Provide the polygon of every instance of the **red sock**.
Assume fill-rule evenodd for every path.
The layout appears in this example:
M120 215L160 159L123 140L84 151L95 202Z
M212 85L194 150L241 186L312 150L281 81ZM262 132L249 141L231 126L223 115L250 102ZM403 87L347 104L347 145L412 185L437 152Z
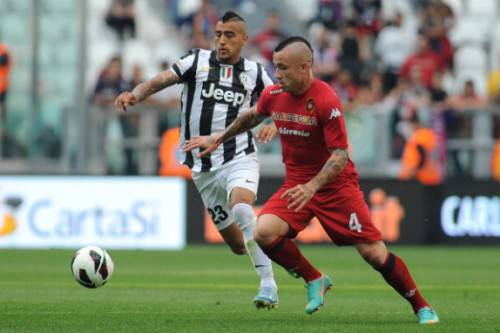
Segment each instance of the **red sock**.
M302 255L295 243L288 238L282 237L273 242L269 247L261 247L264 252L269 258L283 267L288 271L296 273L304 279L306 283L316 279L320 278L322 274L310 264L308 260Z
M378 271L381 273L387 283L391 286L410 303L413 308L414 312L416 312L423 307L428 306L428 304L418 290L414 281L407 267L401 258L391 253L390 253L384 264Z

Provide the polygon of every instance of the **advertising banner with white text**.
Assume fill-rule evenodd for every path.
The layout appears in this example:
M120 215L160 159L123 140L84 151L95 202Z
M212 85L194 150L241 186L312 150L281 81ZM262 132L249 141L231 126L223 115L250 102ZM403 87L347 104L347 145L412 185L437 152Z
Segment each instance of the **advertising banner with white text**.
M0 180L0 248L77 248L88 245L94 245L116 249L182 249L186 244L185 227L186 185L184 180L177 178L139 177L84 177L2 176Z

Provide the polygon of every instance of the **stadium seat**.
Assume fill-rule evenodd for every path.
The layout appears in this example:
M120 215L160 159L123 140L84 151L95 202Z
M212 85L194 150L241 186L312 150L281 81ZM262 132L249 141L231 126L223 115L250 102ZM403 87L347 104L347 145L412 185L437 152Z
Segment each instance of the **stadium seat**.
M91 40L87 47L88 62L87 66L85 87L87 88L86 91L92 91L95 85L98 76L100 72L106 65L113 56L119 54L119 50L118 44L113 42L113 40L101 40Z
M39 49L39 55L38 53L39 59L39 63L42 68L54 66L55 61L54 58L54 53L53 49L49 47L48 48L46 44L45 45L41 45Z
M400 0L398 1L383 1L382 4L381 15L383 19L389 21L393 19L398 12L403 14L403 27L407 32L411 32L412 34L418 30L419 24L417 16L414 11L412 5L409 0Z
M456 92L455 91L456 86L455 82L455 79L453 75L450 71L446 71L443 75L442 80L442 85L444 90L448 93Z
M486 74L476 71L462 71L456 76L454 92L459 93L463 91L464 84L468 80L473 80L475 88L477 93L482 96L485 96L486 94L487 79Z
M486 43L491 35L492 29L495 23L497 15L498 5L498 0L470 0L466 2L467 6L467 11L466 16L461 18L461 21L468 21L467 27L473 30L469 33L475 33L478 37L482 37L481 41Z
M123 51L122 56L124 73L125 77L129 75L133 65L138 64L145 68L150 65L153 60L152 51L150 47L144 42L140 40L127 40L123 46Z
M62 67L44 72L45 76L41 79L47 80L51 90L50 94L56 98L70 101L73 96L74 98L75 91L78 83L77 80L77 74L72 67Z
M498 9L497 0L467 0L468 15L479 17L483 18L483 19L487 18L492 20L495 18Z
M165 13L160 13L156 12L152 9L147 1L135 1L136 17L136 28L137 38L148 43L151 46L158 43L163 43L166 33L166 27L162 20L162 16Z
M24 16L16 13L10 13L7 15L2 15L2 21L1 25L4 27L8 27L8 29L2 29L2 39L6 40L27 41L31 33L30 29L26 29L26 20Z
M346 121L346 125L349 135L350 144L352 148L353 159L356 163L364 165L375 165L377 160L377 148L380 143L380 136L377 130L377 122L376 120L377 116L374 109L369 107L363 108L362 106L355 114L349 113L345 114Z
M62 128L62 124L64 117L62 116L64 105L64 101L57 98L47 98L42 101L40 107L40 121L43 127L49 127L53 128L56 132L60 133Z
M30 1L8 0L4 0L0 1L0 12L4 13L7 12L18 12L23 14L27 13L31 10L32 2Z
M111 0L88 0L87 3L88 15L89 19L91 17L95 17L99 19L104 22L105 17L109 9L111 4Z
M301 21L306 22L313 20L315 17L317 9L317 0L304 0L300 1L292 0L286 0L287 5L292 11Z
M459 18L463 15L464 11L464 7L463 2L462 0L444 0L443 2L447 4L452 10L455 17Z
M40 1L41 7L42 12L47 13L51 13L55 14L59 16L61 15L65 15L74 13L78 10L78 6L76 1L70 1L50 0Z
M493 31L490 42L491 49L490 50L490 67L492 70L496 70L500 69L500 22L498 23L497 23L493 29Z
M491 22L487 20L478 19L477 17L469 16L464 16L459 19L454 27L450 30L450 38L453 46L458 47L469 44L485 45L488 40L491 33Z
M173 43L162 43L153 49L153 57L156 64L166 60L171 64L186 53L185 49L181 43L179 43L172 47Z
M199 0L182 0L184 1L179 1L178 6L178 14L183 17L186 16L193 14L199 9L201 5L201 1Z
M67 41L65 43L61 43L55 51L55 60L58 66L74 67L75 69L78 64L79 56L79 46L76 39L75 40Z
M112 56L119 54L120 49L118 44L112 41L102 40L93 40L87 45L88 59L88 66L104 67Z
M455 74L459 75L459 72L464 71L475 71L479 73L485 74L487 71L487 56L485 51L483 48L475 46L463 46L456 51L455 56Z
M30 116L30 112L29 111L33 109L33 107L31 99L26 98L26 92L9 92L9 99L13 102L9 102L9 111L6 115L5 124L6 128L9 128L10 133L14 133L17 138L22 142L26 142L28 138L27 134L27 122Z
M111 4L111 0L88 0L88 24L86 25L87 29L88 39L91 40L97 39L106 40L112 40L112 44L117 41L117 36L110 29L106 27L105 18Z
M59 69L62 67L73 66L75 69L78 64L79 54L77 40L73 40L61 44L55 50L52 44L46 42L40 45L38 58L41 66L44 68L50 68Z
M31 85L32 73L32 68L28 65L25 65L16 67L16 73L15 77L13 76L10 82L9 100L11 98L10 96L11 92L21 92L25 93L27 89Z
M40 19L40 35L43 40L47 42L64 43L68 40L77 40L77 27L74 23L75 18L75 14L72 13L66 16L42 15Z

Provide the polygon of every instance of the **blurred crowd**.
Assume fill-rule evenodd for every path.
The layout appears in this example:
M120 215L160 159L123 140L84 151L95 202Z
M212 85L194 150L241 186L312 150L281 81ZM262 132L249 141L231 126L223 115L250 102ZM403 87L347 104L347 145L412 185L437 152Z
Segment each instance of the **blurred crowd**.
M481 83L475 75L456 77L457 67L462 65L456 61L457 47L450 41L450 31L457 23L457 14L444 0L407 0L411 11L395 9L391 15L382 15L382 0L317 0L315 15L303 25L314 48L314 72L317 77L329 83L342 99L347 117L367 109L390 118L390 152L392 160L402 160L401 178L418 177L417 173L428 167L433 170L423 176L431 183L438 183L448 174L454 176L469 176L471 172L470 151L446 149L447 142L454 139L467 139L472 137L472 117L475 112L485 112L500 103L500 71L492 69ZM214 27L222 10L218 0L164 0L162 4L166 23L175 26L175 30L185 43L185 48L212 48ZM117 54L101 69L91 93L91 100L94 105L109 107L116 96L150 77L139 63L124 69L121 55ZM250 41L244 55L262 63L273 77L272 52L278 42L291 33L282 23L284 13L277 7L266 12L265 24L259 29L251 29ZM137 31L136 0L112 0L104 18L106 26L122 41L139 38ZM175 89L166 89L147 101L146 106L177 111L180 104L180 86ZM493 118L492 136L497 142L491 161L492 175L500 178L500 116ZM123 137L136 137L139 129L138 115L131 114L118 120ZM133 174L138 172L138 159L132 148L124 148L125 168L109 172ZM245 8L257 0L229 0L221 2L226 6L231 6L245 16ZM159 134L176 125L165 119L158 128ZM163 61L157 65L157 72L168 69L169 62Z
M139 64L135 64L132 69L130 78L125 78L123 74L123 66L120 56L114 56L99 74L92 96L92 103L99 107L109 108L113 107L114 100L121 92L130 91L137 85L145 80L143 69ZM175 88L166 89L159 92L152 96L142 103L144 107L149 108L169 111L170 113L177 112L180 107L180 85ZM123 151L123 155L108 164L108 168L107 172L111 174L126 174L130 175L139 173L139 157L137 151L133 146L124 145ZM118 130L121 142L131 138L139 137L140 117L137 112L130 112L120 116L117 120ZM160 114L157 130L157 135L160 136L172 126L168 120L168 114ZM158 67L158 72L167 70L170 66L167 61L162 61Z
M446 144L450 139L471 138L471 112L481 112L500 102L500 89L497 72L490 73L488 94L478 91L476 76L472 75L460 81L452 76L456 73L455 51L450 40L449 31L456 23L456 17L451 7L441 0L413 1L411 10L416 14L408 23L404 12L396 10L389 18L383 19L381 14L382 4L380 0L352 0L350 9L342 5L343 1L320 0L318 14L311 26L311 37L315 46L315 74L333 86L342 99L347 112L354 112L367 106L389 115L391 126L391 156L396 159L403 158L402 178L414 175L422 161L411 157L412 143L419 142L416 147L425 151L426 158L436 167L422 178L428 183L439 183L448 171L454 176L470 176L470 163L460 150L446 151ZM500 137L500 117L496 116L492 135L497 141ZM493 163L499 157L492 154L492 172L498 172L498 166Z

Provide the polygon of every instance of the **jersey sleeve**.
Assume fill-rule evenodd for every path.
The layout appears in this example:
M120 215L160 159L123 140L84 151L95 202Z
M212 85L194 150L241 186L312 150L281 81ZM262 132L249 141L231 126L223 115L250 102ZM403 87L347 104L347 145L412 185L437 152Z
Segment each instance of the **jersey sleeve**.
M184 82L188 80L193 74L196 70L197 61L198 57L199 49L191 50L185 55L178 60L172 65L171 70Z
M257 113L265 116L269 116L270 115L269 108L269 102L271 86L268 86L261 94L257 104Z
M273 83L266 71L262 65L258 63L257 66L257 74L256 78L255 87L252 92L251 101L251 106L255 105L257 102L264 89L269 86L273 84Z
M265 69L264 69L262 65L260 65L262 68L262 79L264 87L267 87L274 84L272 80Z
M318 111L318 117L322 126L325 140L328 148L331 149L348 149L347 133L343 113L343 107L341 101L332 90L325 92L324 96L326 97L321 108Z

